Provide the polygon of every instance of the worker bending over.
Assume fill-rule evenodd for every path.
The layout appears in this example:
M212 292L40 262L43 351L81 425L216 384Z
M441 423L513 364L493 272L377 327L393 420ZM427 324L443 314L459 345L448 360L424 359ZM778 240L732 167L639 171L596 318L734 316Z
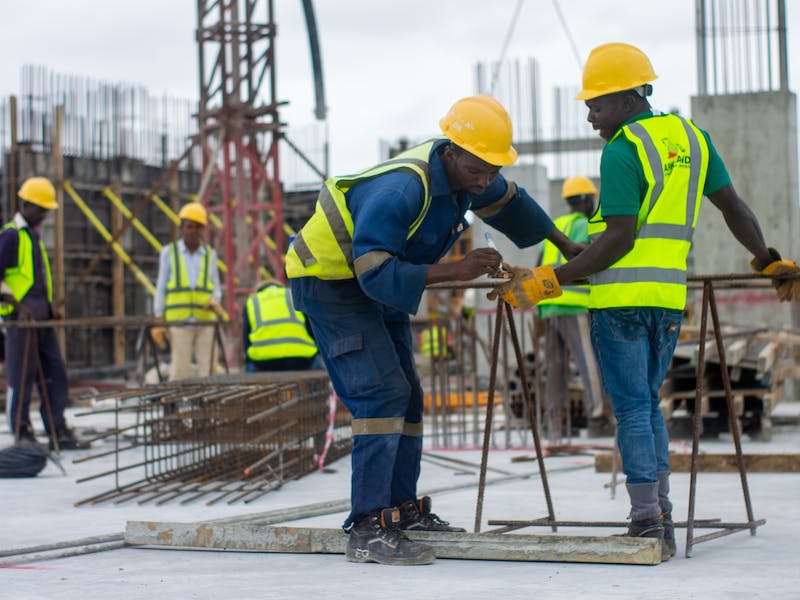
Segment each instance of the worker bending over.
M704 194L720 210L731 233L754 257L750 264L756 273L773 276L800 272L797 265L766 245L758 220L734 188L726 168L706 132L684 117L653 111L648 101L656 75L648 58L640 49L623 43L609 43L593 49L583 70L583 86L576 99L585 100L590 124L607 142L601 155L599 211L589 219L590 246L571 261L554 269L561 285L589 276L591 286L589 301L592 341L605 389L611 399L618 429L617 438L631 506L628 536L662 539L662 561L676 553L669 491L669 438L659 407L658 395L677 342L686 298L686 261ZM526 283L537 279L534 269L500 292L522 308L538 301L538 291ZM800 290L787 279L774 281L780 300L797 300Z
M243 313L243 346L246 358L245 367L246 372L304 370L324 367L316 363L317 349L305 316L294 307L290 290L274 279L262 283L255 292L248 297Z
M166 245L160 252L159 270L154 303L154 316L163 318L166 323L180 321L214 322L224 314L221 304L221 290L216 252L208 245L203 242L203 235L208 222L207 212L201 203L192 202L183 206L179 213L181 239ZM215 331L213 326L176 326L169 327L171 361L169 377L170 381L191 377L192 358L196 360L198 376L205 377L212 374L216 359ZM152 330L153 339L160 345L163 341L166 333L164 327L157 327Z
M58 210L54 187L48 179L41 177L32 177L25 180L19 190L20 210L0 231L0 272L2 276L0 287L0 315L4 321L34 320L43 321L62 318L63 314L53 303L53 287L49 260L41 235L40 226L51 211ZM17 442L37 443L30 417L31 383L35 381L40 397L40 414L52 448L57 444L60 451L87 448L88 444L78 441L66 422L64 412L68 402L68 380L54 328L20 329L12 326L6 330L5 348L7 387L7 413L9 428ZM46 388L42 389L36 362L41 365ZM46 392L49 408L43 398ZM33 339L26 341L29 333Z
M343 526L350 535L346 552L347 560L401 565L429 563L435 558L431 546L409 541L401 530L463 531L444 522L431 512L430 499L416 496L422 450L423 395L415 365L409 315L417 312L425 285L451 281L465 281L496 272L501 265L501 255L492 248L475 249L456 262L438 263L470 224L464 217L468 209L523 248L549 238L569 257L581 249L565 237L528 193L500 175L501 167L516 162L510 117L500 103L484 94L457 101L439 123L445 138L435 138L409 149L390 160L354 175L329 179L322 188L315 212L290 245L285 262L296 308L308 316L335 391L351 413L353 432L351 510Z

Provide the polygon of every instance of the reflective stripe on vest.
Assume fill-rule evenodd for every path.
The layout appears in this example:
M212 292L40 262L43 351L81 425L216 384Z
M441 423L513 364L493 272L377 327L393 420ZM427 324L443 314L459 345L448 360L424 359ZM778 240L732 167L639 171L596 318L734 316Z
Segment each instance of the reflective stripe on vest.
M17 265L4 271L2 278L13 296L19 303L25 297L33 285L35 276L33 261L33 245L31 236L27 228L19 229L14 221L4 225L3 229L14 229L18 231L18 246ZM49 260L44 244L40 237L39 244L45 271L47 301L52 303L52 277ZM0 303L0 316L6 316L13 312L14 308L11 304Z
M371 252L354 262L352 250L353 220L346 203L346 193L356 184L393 171L408 172L420 178L424 191L424 200L421 210L409 228L408 239L416 232L426 215L431 204L429 165L430 153L436 140L430 140L400 154L394 158L355 175L328 179L320 192L314 213L294 239L286 255L286 273L289 278L312 276L327 280L351 279L391 258L387 252Z
M447 346L449 339L445 326L440 325L433 327L429 327L422 331L420 335L420 352L426 356L443 357L448 355Z
M204 321L216 320L217 318L214 312L206 308L212 297L213 284L210 278L210 266L211 248L206 246L195 288L190 287L183 253L179 251L177 242L172 242L169 246L171 265L171 273L166 289L164 317L166 321L180 321L194 319Z
M690 121L674 115L660 115L625 125L611 140L622 134L635 146L648 186L638 214L636 236L632 250L607 269L590 276L591 289L589 307L597 309L619 307L652 307L683 310L686 302L686 261L700 208L708 168L709 152L705 137ZM598 209L599 221L593 216L589 221L590 239L595 240L606 228L601 205Z
M541 300L538 304L539 306L548 305L588 307L590 290L589 285L564 285L562 289L562 295L557 298ZM542 265L549 265L558 266L567 262L558 247L548 240L544 240ZM554 222L556 227L569 238L574 223L581 218L586 219L585 214L578 212L574 212L557 218Z
M250 345L247 351L248 358L254 361L262 361L283 358L297 357L310 358L317 353L316 345L306 330L304 314L294 309L290 290L279 286L267 286L247 299L247 312L250 328L249 337Z

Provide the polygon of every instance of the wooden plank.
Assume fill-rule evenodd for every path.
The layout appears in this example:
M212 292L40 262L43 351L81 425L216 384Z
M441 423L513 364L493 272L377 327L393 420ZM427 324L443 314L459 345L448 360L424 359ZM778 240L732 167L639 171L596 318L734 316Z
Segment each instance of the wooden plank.
M747 472L773 472L796 473L800 472L800 454L790 454L747 454L743 455L745 465ZM734 454L699 454L697 462L698 471L709 472L738 472L738 463ZM691 466L691 454L670 454L670 471L675 472L690 472ZM595 457L595 472L610 473L612 469L612 453L597 453Z
M411 539L432 545L438 558L466 559L626 564L654 565L660 563L660 547L657 540L614 536L580 536L431 532L408 532ZM259 552L344 554L348 537L340 529L252 525L247 523L225 524L207 522L189 523L128 521L126 526L125 541L128 545L162 548L205 549Z

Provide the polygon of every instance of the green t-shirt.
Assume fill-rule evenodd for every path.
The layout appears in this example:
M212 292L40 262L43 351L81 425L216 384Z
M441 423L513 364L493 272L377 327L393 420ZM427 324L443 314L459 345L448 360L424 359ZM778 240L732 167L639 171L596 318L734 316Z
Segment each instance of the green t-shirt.
M600 203L603 216L638 215L641 203L646 193L648 185L635 146L624 136L618 136L604 147L601 158L600 171ZM703 194L708 195L717 191L731 183L731 179L723 161L713 145L707 132L700 130L706 139L709 150L709 162ZM624 122L622 126L654 116L653 112L648 111L639 114Z

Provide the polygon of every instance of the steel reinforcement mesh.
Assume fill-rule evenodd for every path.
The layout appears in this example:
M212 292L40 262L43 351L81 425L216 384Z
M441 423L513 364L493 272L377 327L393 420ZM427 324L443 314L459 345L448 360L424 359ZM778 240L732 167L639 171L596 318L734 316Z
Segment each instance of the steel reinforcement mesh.
M81 482L106 477L114 477L114 488L81 501L76 504L93 504L110 500L164 503L179 498L182 504L202 499L208 504L219 502L249 502L293 479L297 479L350 452L351 446L350 417L346 410L336 406L327 375L322 371L225 375L157 384L110 394L97 399L96 409L86 414L112 413L115 426L96 438L115 444L113 448L74 461L81 462L114 455L114 468L77 480Z

